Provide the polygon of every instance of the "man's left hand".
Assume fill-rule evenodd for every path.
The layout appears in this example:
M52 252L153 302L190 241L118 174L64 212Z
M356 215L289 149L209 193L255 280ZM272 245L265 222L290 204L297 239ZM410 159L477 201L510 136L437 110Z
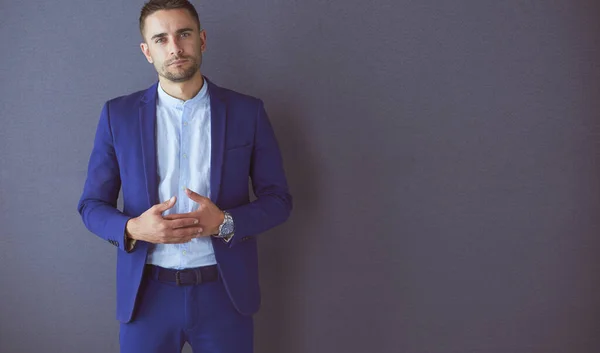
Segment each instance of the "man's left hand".
M171 214L163 217L166 219L173 220L183 218L196 218L200 222L196 225L203 229L201 235L206 236L217 234L219 233L219 226L223 223L224 217L224 213L208 198L200 195L186 188L186 193L189 198L198 204L198 209L190 213L178 214Z

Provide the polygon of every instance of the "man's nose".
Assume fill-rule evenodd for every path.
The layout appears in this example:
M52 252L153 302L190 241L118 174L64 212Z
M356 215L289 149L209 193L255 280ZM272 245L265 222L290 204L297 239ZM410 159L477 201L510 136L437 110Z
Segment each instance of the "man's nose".
M179 54L183 51L178 40L178 38L174 38L171 42L170 53L171 55L175 54Z

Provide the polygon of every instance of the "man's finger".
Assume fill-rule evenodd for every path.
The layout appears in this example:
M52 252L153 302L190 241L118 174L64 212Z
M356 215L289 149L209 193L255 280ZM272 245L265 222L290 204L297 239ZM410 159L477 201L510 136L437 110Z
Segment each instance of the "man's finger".
M167 223L171 229L175 229L189 227L193 226L198 224L198 219L194 218L183 218L179 219L171 220Z
M186 193L189 198L194 201L198 203L200 203L204 201L204 199L207 199L204 196L200 195L193 191L188 188L186 188Z
M209 234L208 230L204 230L204 228L199 235L196 237L204 237L213 235L214 234Z
M168 200L155 206L158 213L161 213L171 208L175 205L176 200L176 196L173 196Z
M198 226L193 226L195 227L181 228L177 229L173 231L172 236L173 234L173 238L195 238L201 235L203 231L203 228Z
M180 219L191 218L198 219L193 216L193 213L184 213L180 214L171 214L164 216L163 215L163 219L168 220L175 220Z

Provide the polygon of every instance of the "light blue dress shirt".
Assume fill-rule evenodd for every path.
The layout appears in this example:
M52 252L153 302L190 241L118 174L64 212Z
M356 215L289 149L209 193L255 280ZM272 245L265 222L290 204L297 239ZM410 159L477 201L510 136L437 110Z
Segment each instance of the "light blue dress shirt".
M158 85L156 133L157 161L159 180L158 194L160 203L166 201L173 196L177 196L177 201L174 207L166 211L163 215L192 212L198 208L198 204L190 199L185 192L186 187L195 192L206 197L210 197L211 116L209 95L206 80L196 96L189 100L185 101L170 96ZM216 264L214 252L210 237L201 237L184 244L155 244L151 249L147 258L147 263L167 268L178 269L197 267Z

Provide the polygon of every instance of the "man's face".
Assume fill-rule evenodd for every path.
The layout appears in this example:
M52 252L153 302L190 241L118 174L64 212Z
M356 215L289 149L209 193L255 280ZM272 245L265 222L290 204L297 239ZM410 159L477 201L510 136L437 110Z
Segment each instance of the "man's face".
M196 20L184 9L174 9L170 10L159 10L150 15L145 19L144 28L144 35L145 43L139 44L148 61L153 64L159 75L173 82L183 82L192 78L199 69L202 62L202 55L206 46L206 36L204 31L200 32Z

